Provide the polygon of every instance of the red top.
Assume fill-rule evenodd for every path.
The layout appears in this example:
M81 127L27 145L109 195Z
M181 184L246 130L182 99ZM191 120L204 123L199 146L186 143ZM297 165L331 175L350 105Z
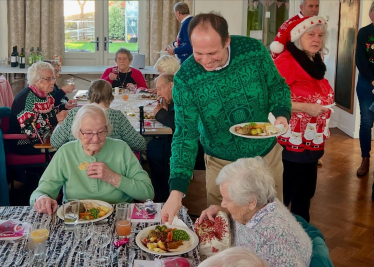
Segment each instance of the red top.
M138 69L132 68L131 69L132 73L131 76L134 80L136 82L137 88L143 87L144 88L148 88L145 81L143 74ZM105 70L101 77L101 79L103 79L111 83L112 84L113 82L114 81L109 79L109 75L114 67L110 67ZM116 65L115 67L117 67Z
M290 86L291 92L291 101L302 103L316 103L322 105L331 105L334 101L334 92L326 79L318 80L309 75L299 64L289 51L283 51L274 61L275 65L282 76L286 79L286 83ZM307 150L312 151L321 151L324 147L324 141L327 135L329 118L332 111L329 111L317 117L312 117L304 112L292 112L290 123L290 128L287 133L278 137L278 142L285 147L285 149L291 152L303 152Z

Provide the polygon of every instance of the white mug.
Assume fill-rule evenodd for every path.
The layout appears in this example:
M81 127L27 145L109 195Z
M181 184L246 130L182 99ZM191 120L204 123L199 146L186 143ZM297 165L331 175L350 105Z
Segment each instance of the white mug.
M119 96L119 87L115 87L115 96Z

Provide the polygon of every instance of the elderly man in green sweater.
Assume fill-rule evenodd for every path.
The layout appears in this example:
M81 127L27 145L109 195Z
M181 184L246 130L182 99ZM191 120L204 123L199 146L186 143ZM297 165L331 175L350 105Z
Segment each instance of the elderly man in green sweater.
M236 124L246 122L267 122L270 111L275 117L275 125L282 124L287 127L291 112L290 92L289 88L275 67L268 51L259 41L248 37L240 36L229 36L227 22L223 17L211 13L197 15L191 20L188 32L193 48L193 57L189 57L180 68L174 79L173 97L175 105L175 119L176 129L173 137L171 163L171 172L169 182L171 193L162 210L162 222L171 221L178 212L182 204L182 199L187 190L193 170L196 157L199 137L205 151L207 199L208 206L221 203L222 197L215 180L220 170L228 164L240 158L262 156L267 163L274 176L278 198L282 201L282 180L283 170L281 153L282 149L277 143L275 138L259 139L249 139L236 136L229 133L229 128Z

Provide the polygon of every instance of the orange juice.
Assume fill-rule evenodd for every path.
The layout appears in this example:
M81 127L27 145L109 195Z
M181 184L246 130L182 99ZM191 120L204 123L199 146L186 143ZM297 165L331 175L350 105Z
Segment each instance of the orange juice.
M121 237L129 236L131 233L131 223L127 220L120 220L116 222L116 226L117 234Z
M128 101L129 97L129 95L126 94L122 95L123 102L124 101Z
M30 235L32 242L36 244L44 242L49 236L49 231L46 229L35 229L37 230L32 231Z

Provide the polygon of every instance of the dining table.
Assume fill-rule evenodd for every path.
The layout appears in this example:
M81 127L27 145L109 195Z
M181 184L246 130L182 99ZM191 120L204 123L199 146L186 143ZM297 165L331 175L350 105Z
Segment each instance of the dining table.
M30 223L41 223L49 226L50 233L47 242L47 248L46 267L81 266L96 266L97 254L97 247L95 242L87 241L86 252L84 257L80 256L79 251L83 243L74 238L74 233L71 228L65 227L64 221L58 218L53 224L52 215L37 213L33 207L27 206L14 206L12 207L0 207L0 219L5 220L12 219ZM148 253L140 249L136 244L135 239L138 232L146 227L154 225L159 223L143 222L133 222L131 229L132 234L128 243L119 247L114 244L117 238L115 227L115 210L116 205L112 205L114 210L112 214L106 219L94 223L94 231L93 235L97 234L106 229L111 229L111 242L104 249L104 255L110 258L110 263L106 266L121 267L132 267L135 259L152 261L160 256ZM28 256L26 252L27 235L17 240L9 241L0 241L0 267L21 266L28 266ZM200 264L199 246L190 251L179 256L187 258L196 266ZM187 208L182 207L179 212L179 217L193 232L193 223L187 212Z

